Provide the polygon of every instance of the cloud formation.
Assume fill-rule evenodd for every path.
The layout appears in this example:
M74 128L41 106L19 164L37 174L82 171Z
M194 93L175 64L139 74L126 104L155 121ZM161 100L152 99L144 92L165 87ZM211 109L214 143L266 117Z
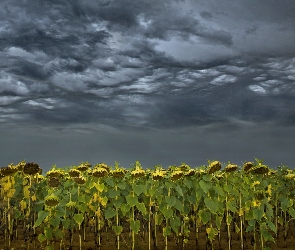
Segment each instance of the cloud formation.
M288 1L230 1L226 0L214 1L194 1L122 0L118 1L106 0L65 0L31 1L3 0L0 4L0 127L5 128L21 123L28 126L35 124L45 127L70 127L79 124L118 128L127 127L135 128L168 129L173 130L214 125L222 123L230 124L235 120L244 124L253 123L270 123L293 126L295 121L295 34L293 30L295 23L295 3Z

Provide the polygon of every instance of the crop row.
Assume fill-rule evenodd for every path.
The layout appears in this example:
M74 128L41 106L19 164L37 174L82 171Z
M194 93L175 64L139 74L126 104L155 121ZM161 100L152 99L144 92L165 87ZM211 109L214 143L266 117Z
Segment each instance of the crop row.
M271 169L260 160L256 159L256 162L245 162L242 167L229 163L222 170L222 164L218 161L209 162L208 166L193 168L185 164L164 169L159 165L151 169L144 169L137 160L131 169L122 168L116 161L114 168L102 163L96 164L93 168L89 163L85 163L67 168L58 168L54 165L44 176L38 164L22 162L2 168L0 179L1 189L0 211L3 223L2 230L6 245L9 249L13 239L18 239L18 226L23 225L26 230L26 237L33 239L33 243L27 240L28 248L29 244L39 244L47 250L54 249L54 245L59 242L60 249L65 249L67 231L70 232L69 246L73 246L76 231L81 250L85 236L87 227L91 227L95 236L95 247L100 248L102 233L110 230L114 233L117 249L122 248L122 235L127 224L130 239L130 248L134 250L136 246L136 235L143 234L147 239L149 250L157 246L157 233L159 232L164 236L166 250L168 249L168 237L173 237L181 249L185 249L192 231L195 231L196 249L198 249L198 242L199 232L205 227L208 244L213 250L213 241L220 238L223 224L226 228L228 249L232 249L232 232L238 233L240 237L240 249L245 249L244 239L249 232L253 237L254 249L270 249L269 245L278 237L278 227L283 228L284 239L287 239L290 221L295 217L294 200L295 188L294 181L295 175L292 170L284 166L275 170Z

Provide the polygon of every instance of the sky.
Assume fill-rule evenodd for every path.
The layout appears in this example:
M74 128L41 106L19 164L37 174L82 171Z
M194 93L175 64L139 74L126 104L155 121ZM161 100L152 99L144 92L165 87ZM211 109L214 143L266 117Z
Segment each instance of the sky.
M86 161L92 164L104 162L112 166L116 160L123 167L130 168L138 159L145 169L160 164L164 167L186 163L193 167L208 164L208 160L219 160L225 165L230 162L240 165L255 158L264 159L265 163L273 169L282 164L294 169L295 129L295 2L291 0L278 1L274 0L119 0L0 0L0 164L4 166L24 160L36 162L46 171L55 164L59 167L77 165Z

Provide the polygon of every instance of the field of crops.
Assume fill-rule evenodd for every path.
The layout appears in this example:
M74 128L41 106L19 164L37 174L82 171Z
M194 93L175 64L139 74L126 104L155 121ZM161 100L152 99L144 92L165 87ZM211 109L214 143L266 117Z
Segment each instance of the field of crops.
M255 162L245 162L242 167L231 163L222 165L219 161L208 162L208 166L191 167L183 163L179 166L171 166L164 170L160 165L150 169L144 169L137 160L131 169L122 168L116 161L113 167L102 163L91 166L88 162L75 166L63 168L52 167L48 172L43 174L38 164L31 162L22 162L1 168L0 181L0 217L0 249L102 249L160 250L229 249L293 249L295 232L293 228L295 215L294 203L295 185L295 172L284 165L273 171L261 160L255 158Z

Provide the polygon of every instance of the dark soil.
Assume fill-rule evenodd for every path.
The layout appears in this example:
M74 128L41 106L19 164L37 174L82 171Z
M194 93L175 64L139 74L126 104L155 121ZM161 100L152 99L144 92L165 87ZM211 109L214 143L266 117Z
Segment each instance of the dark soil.
M199 232L198 241L196 241L196 235L192 227L188 243L183 246L181 240L174 236L168 237L168 250L206 250L208 249L225 250L229 249L227 235L227 229L225 225L222 225L222 229L220 233L220 242L218 235L213 243L213 249L210 243L206 238L205 227ZM37 235L28 237L28 233L19 227L18 230L18 238L12 239L10 247L7 246L7 242L4 241L4 233L0 231L0 250L19 250L23 249L28 250L36 249L41 250L46 248L46 242L40 243L37 238ZM97 246L95 243L95 234L91 228L87 228L86 233L85 242L83 239L83 232L81 232L82 238L82 245L81 249L86 250L113 250L117 249L115 234L111 231L107 232L102 232L101 237L101 246ZM280 227L278 231L278 237L275 239L276 243L265 243L265 247L267 246L271 249L277 250L282 249L291 250L295 250L295 225L291 222L286 240L284 240L284 233L283 228ZM65 250L79 250L79 232L75 232L73 246L70 248L70 234L66 233L66 239L62 244L58 241L52 243L56 250L60 249ZM149 250L148 238L148 234L141 232L135 236L135 250ZM120 237L120 249L125 250L131 250L132 248L131 236L128 228L125 228ZM157 247L152 237L151 241L151 250L165 250L165 240L160 230L157 236ZM253 233L244 233L244 249L254 249ZM240 235L236 233L232 233L232 242L231 249L236 250L241 250L241 246ZM260 240L257 233L257 236L256 250L261 250Z

